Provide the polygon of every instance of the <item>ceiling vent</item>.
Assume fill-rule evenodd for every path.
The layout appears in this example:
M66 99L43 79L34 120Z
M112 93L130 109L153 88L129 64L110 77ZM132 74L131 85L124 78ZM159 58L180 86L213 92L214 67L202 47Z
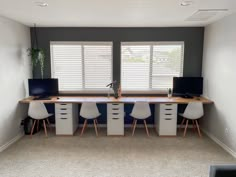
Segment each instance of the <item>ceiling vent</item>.
M217 16L222 13L228 11L228 9L200 9L191 16L186 19L186 21L206 21L212 18Z

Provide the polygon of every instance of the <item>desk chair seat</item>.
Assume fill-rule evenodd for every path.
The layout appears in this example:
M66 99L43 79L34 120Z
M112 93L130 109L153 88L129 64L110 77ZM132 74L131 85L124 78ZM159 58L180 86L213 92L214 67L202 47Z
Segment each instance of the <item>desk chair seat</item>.
M187 130L189 121L192 121L194 131L195 129L195 125L196 125L199 137L203 136L201 134L201 133L198 122L198 118L199 119L204 115L203 104L200 102L190 102L187 106L184 112L185 113L180 113L179 115L183 117L183 119L181 123L180 128L181 129L185 121L186 121L186 123L183 136L185 137L186 135Z
M143 120L147 135L149 136L149 133L146 122L146 119L151 116L151 112L150 107L148 102L143 102L139 101L141 102L135 102L133 109L130 115L131 116L134 118L132 128L132 137L134 134L137 122L137 120Z
M94 126L96 134L97 137L98 135L97 124L98 126L97 118L101 115L99 111L98 110L97 106L95 102L86 102L82 103L82 104L80 112L80 116L85 119L82 130L80 135L82 136L84 132L85 128L87 124L87 120L92 119L93 119Z
M41 119L43 122L44 129L46 138L47 136L47 130L45 120L47 121L48 125L50 125L48 118L49 117L53 115L54 114L49 114L43 102L34 101L30 102L28 111L28 115L33 119L34 119L32 128L31 129L31 138L35 127L36 121L37 123L37 131L39 127L39 123Z

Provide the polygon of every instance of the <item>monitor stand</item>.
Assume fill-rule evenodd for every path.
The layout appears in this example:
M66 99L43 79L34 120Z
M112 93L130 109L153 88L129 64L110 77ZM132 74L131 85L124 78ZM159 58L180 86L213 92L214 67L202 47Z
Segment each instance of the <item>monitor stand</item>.
M38 96L33 99L35 100L50 100L52 99L48 96L42 95L43 96Z

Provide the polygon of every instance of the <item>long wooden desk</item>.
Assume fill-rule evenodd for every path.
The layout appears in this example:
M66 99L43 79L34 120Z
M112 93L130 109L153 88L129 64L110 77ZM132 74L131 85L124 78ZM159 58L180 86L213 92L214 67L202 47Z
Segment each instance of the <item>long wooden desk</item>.
M19 102L22 103L29 103L33 101L39 101L45 103L50 103L55 104L56 133L58 135L73 135L78 126L78 104L85 102L94 102L102 104L107 104L107 135L124 135L124 119L125 115L124 104L130 104L134 103L138 101L145 101L151 104L155 104L154 123L157 131L160 136L176 136L177 124L177 118L178 110L177 108L178 104L186 104L190 102L201 102L204 104L212 104L213 102L203 97L197 97L190 99L178 97L157 97L137 96L121 97L117 99L113 97L91 96L54 96L49 100L33 100L33 97L29 97L24 99ZM117 110L118 107L119 111L113 114L112 110Z
M116 99L113 97L107 98L109 97L97 96L53 96L52 95L51 100L33 100L33 97L29 97L19 101L21 102L19 103L28 103L32 101L40 101L46 103L79 103L88 102L107 103L111 103L115 102L119 103L133 103L139 101L144 101L155 104L156 103L171 103L182 104L186 104L190 102L201 102L204 104L211 104L214 102L204 97L197 97L190 99L189 98L173 97L168 98L163 96L164 97L157 96L159 97L143 96L133 96L121 97L117 99Z

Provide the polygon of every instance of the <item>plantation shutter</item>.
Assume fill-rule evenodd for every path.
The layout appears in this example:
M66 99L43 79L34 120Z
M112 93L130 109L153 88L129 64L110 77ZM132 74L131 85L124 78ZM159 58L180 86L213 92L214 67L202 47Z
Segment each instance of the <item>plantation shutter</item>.
M112 81L112 42L51 42L51 58L52 78L59 78L59 91L72 91L95 90L101 90L106 88L106 85Z
M151 89L162 90L168 88L172 88L172 80L174 76L182 76L183 72L184 44L183 42L123 42L121 45L121 82L123 90L153 90Z

